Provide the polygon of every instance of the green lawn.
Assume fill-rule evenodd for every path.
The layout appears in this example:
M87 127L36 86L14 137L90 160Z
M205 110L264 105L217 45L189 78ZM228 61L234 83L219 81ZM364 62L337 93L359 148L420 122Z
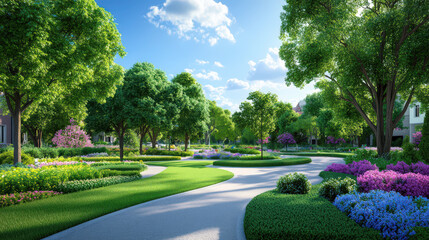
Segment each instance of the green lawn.
M343 158L349 156L354 155L354 153L350 153L332 152L283 152L279 153L276 154L280 155L285 155L304 156L318 156L335 157L339 157Z
M284 158L286 159L266 160L221 160L213 162L213 165L222 166L244 167L256 167L273 166L277 166L294 165L310 163L312 159L308 158Z
M382 239L378 231L371 229L361 227L339 210L331 203L327 200L318 196L318 190L320 185L313 185L309 194L301 195L282 194L274 190L269 191L259 195L253 199L247 206L244 221L244 228L246 236L248 240L259 239L337 239ZM319 175L326 179L333 177L345 177L350 175L327 172L323 172Z
M195 161L191 162L159 162L155 164L169 167L161 173L149 178L131 182L85 191L62 195L50 198L4 208L0 208L0 239L39 239L105 214L151 200L175 194L210 185L230 179L234 174L225 170L203 167L211 163L211 161Z

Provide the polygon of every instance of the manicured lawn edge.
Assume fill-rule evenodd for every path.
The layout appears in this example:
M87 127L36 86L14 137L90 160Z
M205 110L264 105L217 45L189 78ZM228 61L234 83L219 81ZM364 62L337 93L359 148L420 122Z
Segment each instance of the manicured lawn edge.
M332 153L324 152L306 153L302 153L296 152L298 153L285 152L283 152L278 155L284 155L301 156L319 156L334 157L338 157L342 158L353 155L355 153Z
M67 194L14 206L6 207L0 209L0 239L39 239L103 215L144 202L215 184L230 179L234 174L225 170L205 167L210 161L178 162L167 162L163 163L157 162L157 165L167 166L168 168L159 174L152 177L130 182L90 190Z
M291 165L306 164L311 162L311 158L284 158L286 159L266 160L223 160L215 161L214 160L213 165L220 166L224 166L243 167L254 167L275 166L282 166Z
M259 239L383 239L378 231L367 228L363 228L356 223L339 210L327 200L318 196L318 190L321 184L313 185L309 194L299 195L282 194L274 190L263 193L255 197L247 206L244 221L244 231L248 240ZM323 172L319 175L325 179L350 176L346 174L339 174L331 172Z
M122 158L125 160L132 161L173 161L181 160L181 157L179 156L141 156L139 157L126 157ZM85 161L93 161L97 162L102 161L120 161L120 158L118 157L89 157L87 158L81 158Z

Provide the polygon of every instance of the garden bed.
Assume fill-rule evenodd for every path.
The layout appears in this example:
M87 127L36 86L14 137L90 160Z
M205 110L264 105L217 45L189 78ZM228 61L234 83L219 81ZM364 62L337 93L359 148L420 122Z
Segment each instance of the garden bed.
M306 164L311 162L311 158L286 158L286 159L264 160L221 160L215 161L214 160L213 165L218 166L223 166L242 167L255 167L276 166L282 166L291 165Z

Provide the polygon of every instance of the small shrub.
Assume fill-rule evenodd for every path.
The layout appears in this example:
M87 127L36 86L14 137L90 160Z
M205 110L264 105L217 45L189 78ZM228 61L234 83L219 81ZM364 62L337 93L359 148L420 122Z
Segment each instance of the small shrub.
M311 184L307 177L303 174L299 173L291 173L281 177L280 178L277 182L277 190L282 193L295 194L307 194L311 189Z
M332 202L334 201L337 196L349 193L355 190L356 190L357 184L356 186L356 181L348 177L343 179L339 178L335 179L329 179L321 184L321 186L319 189L319 195L327 199Z
M233 153L248 154L261 154L261 152L259 150L246 148L245 149L241 148L225 148L224 151Z
M109 177L97 179L81 180L74 181L70 181L59 184L56 190L60 192L67 193L75 192L80 191L103 187L116 184L128 182L140 179L142 177L136 176L112 176L114 177Z
M14 162L14 155L13 151L8 151L1 154L0 155L0 164L13 164ZM35 163L34 158L24 153L21 153L21 162L26 165L33 164Z
M422 129L422 137L418 147L419 147L419 155L422 161L428 164L429 164L429 112L427 112L425 116L425 117Z
M149 148L151 149L147 149L145 153L147 155L162 155L179 156L183 156L181 157L189 156L193 156L194 154L194 152L192 151L176 151L160 150L153 148Z

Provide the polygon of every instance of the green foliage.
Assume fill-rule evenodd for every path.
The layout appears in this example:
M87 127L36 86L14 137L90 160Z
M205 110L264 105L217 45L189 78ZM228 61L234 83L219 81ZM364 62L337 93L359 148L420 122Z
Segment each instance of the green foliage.
M194 152L192 151L176 151L160 150L153 148L149 148L151 149L147 149L145 152L146 155L162 155L179 156L185 157L188 156L193 156L194 154Z
M103 153L108 152L108 149L104 147L99 148L95 147L93 148L89 147L79 148L60 148L44 147L40 148L30 147L24 147L22 150L24 154L26 154L34 158L49 158L66 157L70 157L86 155L94 153ZM13 149L11 148L0 148L0 152L10 151Z
M276 159L280 159L280 157L270 154L266 154L262 156L260 155L262 154L257 154L259 155L251 155L241 156L236 159L241 160L265 160ZM235 157L230 157L233 158Z
M91 164L91 167L93 167L99 170L110 169L110 170L125 171L137 171L141 172L142 171L146 168L145 165L137 163L133 163L131 164L107 164L99 166L92 166Z
M13 164L14 162L14 152L12 151L8 151L0 154L0 164ZM21 159L22 163L27 165L30 164L34 164L34 162L35 162L33 157L24 153L21 154Z
M302 195L282 194L274 190L263 193L257 196L247 205L244 220L244 230L247 240L254 240L283 239L297 239L308 240L319 239L323 240L364 239L383 239L376 230L368 228L362 228L347 216L340 211L327 200L318 196L318 190L320 185L314 185L312 189L308 194Z
M125 132L124 139L124 145L131 148L137 148L139 145L139 139L135 131L129 129Z
M402 147L403 148L402 157L403 159L401 160L405 162L408 164L415 163L419 161L420 159L419 151L417 151L416 147L413 143L407 142L404 141L404 143Z
M116 184L129 182L137 180L142 178L139 176L111 176L113 177L108 177L104 178L96 179L81 180L71 181L60 183L56 189L56 191L64 193L68 193L86 190L103 187Z
M287 174L284 176L280 177L278 181L277 182L277 191L281 193L294 194L307 194L311 189L311 183L305 175L301 173L295 173L297 172L293 173Z
M203 167L211 162L191 161L193 162L179 162L157 163L168 168L159 174L153 177L121 184L114 185L96 189L61 195L56 197L36 201L31 204L22 204L12 207L8 207L0 209L2 223L0 226L0 236L4 239L40 239L87 221L125 208L156 199L215 184L229 179L234 175L226 170Z
M288 155L303 156L318 156L335 157L346 157L353 156L353 153L346 153L328 152L292 152L283 152L280 154L284 155Z
M140 157L124 157L124 160L135 161L166 161L181 160L181 157L179 156L144 156ZM120 157L92 157L88 158L81 158L85 161L93 161L97 162L110 161L120 161Z
M248 154L256 154L260 155L261 153L261 151L255 149L241 148L225 148L224 151L233 153Z
M98 170L87 165L66 165L68 166L54 167L45 167L37 169L25 168L13 168L7 171L2 171L2 178L0 178L0 194L4 194L18 192L41 190L55 190L58 185L63 182L68 181L87 179L102 178L102 173Z
M319 195L327 199L332 202L333 202L338 195L341 195L349 193L357 189L357 187L356 180L350 179L352 178L347 177L347 178L330 179L322 183L319 189Z
M429 112L426 112L423 126L422 131L422 135L423 135L420 143L418 147L419 147L419 154L421 159L428 164L429 164Z
M286 166L291 165L306 164L311 162L311 158L287 158L289 159L261 160L220 160L213 162L213 165L220 166L242 167L255 167L276 166ZM257 158L260 159L260 157Z

